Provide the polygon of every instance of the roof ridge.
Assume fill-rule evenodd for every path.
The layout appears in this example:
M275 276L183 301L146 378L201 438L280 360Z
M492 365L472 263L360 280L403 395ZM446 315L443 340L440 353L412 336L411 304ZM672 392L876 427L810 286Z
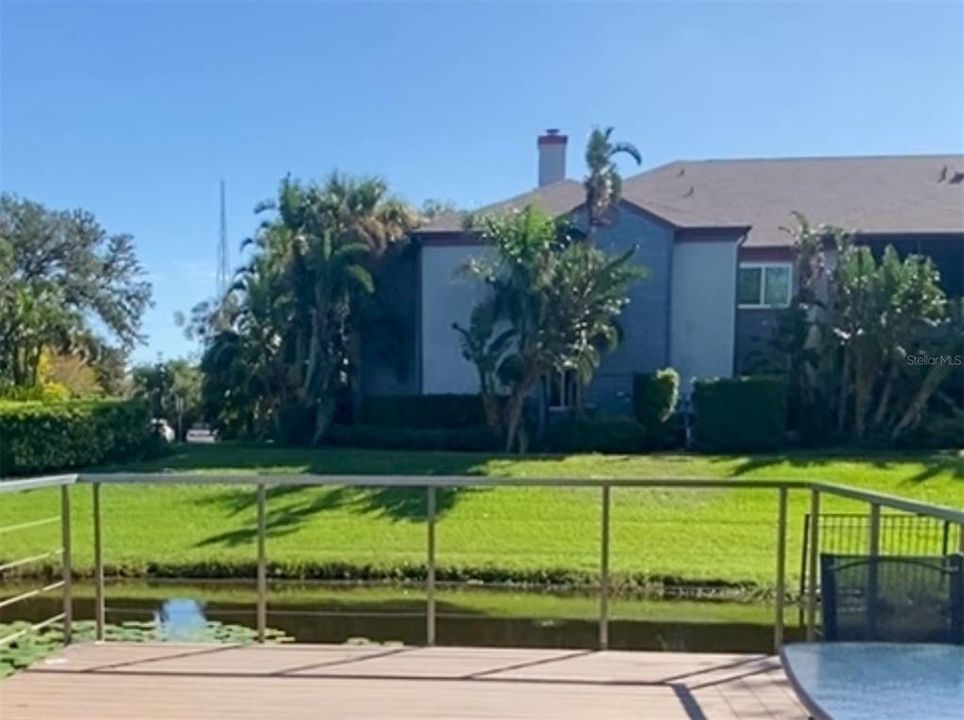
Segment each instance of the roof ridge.
M649 172L679 164L718 163L730 163L739 162L756 163L796 161L838 161L861 160L892 160L903 159L907 160L957 158L964 159L964 152L949 152L945 153L927 153L848 155L781 156L763 157L748 157L684 159L675 160L644 172Z

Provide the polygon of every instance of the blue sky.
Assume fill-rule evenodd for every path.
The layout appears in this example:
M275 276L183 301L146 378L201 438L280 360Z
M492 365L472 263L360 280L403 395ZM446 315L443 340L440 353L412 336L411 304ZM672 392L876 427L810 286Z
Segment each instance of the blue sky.
M0 187L55 207L85 207L111 231L132 233L155 287L156 305L144 321L150 343L135 353L139 360L178 356L196 349L173 324L173 314L213 294L216 259L219 178L227 180L230 252L256 225L252 207L272 195L281 176L320 177L332 169L384 176L398 193L414 203L441 197L471 208L527 189L536 183L535 137L544 127L560 127L570 135L569 175L582 177L581 144L592 125L615 125L618 136L642 148L646 168L679 158L964 152L964 3L937 3L502 3L138 2L52 3L3 0L0 11Z

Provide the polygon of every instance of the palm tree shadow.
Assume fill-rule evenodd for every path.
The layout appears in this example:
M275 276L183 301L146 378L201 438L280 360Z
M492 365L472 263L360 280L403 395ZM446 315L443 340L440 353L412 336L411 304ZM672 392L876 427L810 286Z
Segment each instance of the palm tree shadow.
M276 486L267 490L266 536L272 538L282 537L296 532L324 513L332 510L347 509L353 513L387 518L393 522L428 522L428 489L424 487L368 487L346 486L324 487L294 486ZM230 518L249 511L257 505L257 491L253 489L234 489L198 500L199 504L221 506ZM252 543L258 534L256 518L252 518L242 527L207 537L197 543L196 547L219 545L235 547ZM482 489L461 487L437 487L436 492L436 518L442 517L453 508L462 497Z
M916 484L925 482L937 476L947 473L955 480L964 480L964 457L954 451L932 452L908 452L874 451L855 452L848 450L837 451L802 451L746 456L732 471L733 476L742 476L757 470L784 464L788 464L796 468L808 468L818 471L821 467L842 461L858 461L879 469L891 469L895 463L908 462L916 462L923 466L919 471L902 479L901 485ZM732 458L720 455L714 462L728 462Z

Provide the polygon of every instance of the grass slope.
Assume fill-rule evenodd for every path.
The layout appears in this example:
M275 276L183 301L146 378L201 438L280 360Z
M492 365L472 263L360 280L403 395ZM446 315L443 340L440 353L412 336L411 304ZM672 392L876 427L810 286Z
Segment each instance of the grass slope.
M964 508L964 458L958 453L882 454L867 455L798 453L769 456L691 456L687 455L530 457L525 459L477 454L285 449L236 445L182 447L172 456L122 469L149 471L388 474L478 474L518 478L541 477L568 478L721 477L746 479L820 479ZM614 572L627 575L771 585L774 571L776 492L772 490L643 490L626 488L614 490L612 562ZM441 493L437 560L450 579L587 580L597 571L600 529L599 490L579 488L456 489ZM424 494L416 489L274 488L270 492L268 554L274 575L293 577L419 577L425 553ZM155 485L140 487L106 486L102 492L106 564L127 574L206 577L253 575L255 523L254 490L242 487ZM56 513L58 493L45 490L0 496L0 527ZM0 562L56 548L58 527L52 525L0 536ZM89 489L74 489L75 566L88 573L92 564ZM802 524L809 497L791 492L789 564L792 575L798 569ZM829 499L824 511L865 511L858 503Z

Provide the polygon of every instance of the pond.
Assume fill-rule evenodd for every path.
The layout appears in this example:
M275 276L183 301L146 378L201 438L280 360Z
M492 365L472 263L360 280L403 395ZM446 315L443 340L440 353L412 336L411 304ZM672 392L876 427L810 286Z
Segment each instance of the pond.
M437 591L437 643L443 645L590 648L597 646L597 598L590 594L457 587ZM339 643L362 638L375 642L425 643L425 591L415 587L283 583L271 584L268 603L268 624L300 642ZM773 605L763 602L652 600L617 596L611 603L610 646L615 649L721 652L773 652ZM255 628L256 620L254 583L225 582L127 581L109 583L106 591L107 622L156 621L164 625L168 638L188 637L208 619ZM38 621L60 612L60 599L57 593L37 597L0 611L0 622L19 620ZM94 613L93 587L88 583L74 583L75 618L92 620ZM803 638L795 607L787 610L787 639ZM0 587L0 596L10 596L27 588L7 585Z

